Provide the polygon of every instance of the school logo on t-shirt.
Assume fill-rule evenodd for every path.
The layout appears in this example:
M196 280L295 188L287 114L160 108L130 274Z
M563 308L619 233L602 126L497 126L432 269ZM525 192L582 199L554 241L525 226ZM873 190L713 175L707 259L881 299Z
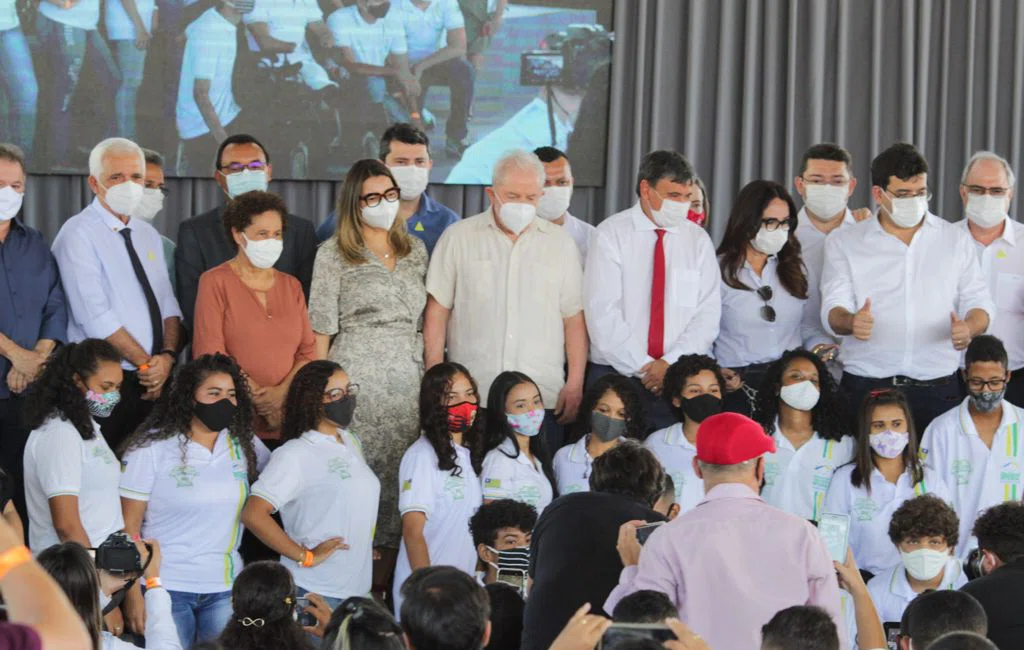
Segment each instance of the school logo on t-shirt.
M812 479L812 484L813 490L823 492L828 490L834 470L834 466L829 464L821 464L814 468L815 473Z
M874 517L878 510L877 504L871 499L862 497L855 500L852 509L856 516L858 521L871 521Z
M92 457L98 459L103 460L105 464L109 465L117 462L116 458L110 450L104 447L97 446L93 448Z
M1020 481L1021 477L1021 472L1020 467L1016 462L1010 461L1001 466L1000 477L1000 482L1005 483L1016 483Z
M501 489L501 479L493 478L486 478L484 481L484 488Z
M455 501L462 500L465 498L465 493L464 478L460 476L452 476L450 475L445 478L444 489L451 499Z
M198 470L187 465L179 465L171 470L169 474L176 482L176 487L180 488L187 487L193 487L195 477L199 474Z
M581 485L577 484L572 484L567 486L563 493L565 494L569 494L583 491L585 489Z
M335 457L330 460L327 465L329 474L330 473L336 474L342 480L351 478L351 474L349 470L349 463L340 457Z
M957 459L952 461L950 472L955 479L957 485L965 485L969 483L971 472L972 474L972 465L970 461L966 459Z
M540 501L541 495L539 487L533 484L522 485L517 492L517 500L536 507Z

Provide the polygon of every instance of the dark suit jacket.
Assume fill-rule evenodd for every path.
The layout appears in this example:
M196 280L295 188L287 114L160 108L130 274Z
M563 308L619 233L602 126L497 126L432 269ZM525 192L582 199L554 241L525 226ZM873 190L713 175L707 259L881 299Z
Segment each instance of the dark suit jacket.
M961 590L976 598L981 604L988 618L988 638L1001 650L1021 650L1024 646L1024 559L1019 559L996 569L987 575L967 583Z
M237 254L234 242L229 239L224 228L222 216L224 205L188 219L179 225L175 258L175 280L177 295L184 317L184 324L191 332L200 276L206 271L231 259ZM277 270L292 275L299 280L308 301L316 248L315 230L312 222L304 218L288 214L285 219L284 246L282 254L275 266Z

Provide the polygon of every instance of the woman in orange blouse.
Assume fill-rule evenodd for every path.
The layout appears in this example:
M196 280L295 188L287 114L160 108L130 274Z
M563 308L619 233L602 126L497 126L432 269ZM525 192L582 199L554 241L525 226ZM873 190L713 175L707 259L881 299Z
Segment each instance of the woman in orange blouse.
M302 366L315 358L315 342L301 285L297 279L272 268L282 252L283 216L288 211L281 198L269 192L253 191L241 195L228 203L223 217L229 239L233 240L238 250L236 257L203 273L200 279L195 309L193 352L194 358L217 352L233 356L248 378L257 412L257 432L263 439L276 439L279 435L283 404L291 379Z

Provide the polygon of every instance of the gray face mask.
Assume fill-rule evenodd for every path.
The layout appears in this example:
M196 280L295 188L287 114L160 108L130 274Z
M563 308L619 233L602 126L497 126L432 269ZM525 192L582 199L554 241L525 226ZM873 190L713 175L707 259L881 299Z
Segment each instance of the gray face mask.
M592 432L597 438L603 442L610 442L617 439L625 434L627 425L625 420L614 419L604 414L594 410L591 415L591 424Z
M988 392L970 393L971 402L978 411L982 413L989 413L998 408L1005 394L1006 388L997 392Z

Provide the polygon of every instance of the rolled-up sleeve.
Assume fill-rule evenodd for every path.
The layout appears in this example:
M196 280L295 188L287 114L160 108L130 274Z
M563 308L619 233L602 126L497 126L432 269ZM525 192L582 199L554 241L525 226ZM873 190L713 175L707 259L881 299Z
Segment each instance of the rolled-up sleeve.
M641 367L652 360L646 353L646 344L630 326L625 316L623 302L622 259L608 233L598 229L591 238L583 281L583 298L586 323L592 347L600 353L618 373L628 376L635 376ZM714 329L717 333L717 321Z
M851 264L841 245L841 239L837 237L828 237L826 241L823 268L821 280L821 298L820 317L823 329L831 336L838 336L829 323L829 314L835 307L841 307L852 313L858 309L854 288Z
M989 329L996 316L995 306L976 253L972 248L973 244L968 239L968 234L963 234L958 241L957 259L960 265L960 269L956 303L958 314L961 318L965 318L968 312L974 309L980 309L986 312L989 318Z
M105 282L98 254L90 240L77 232L63 232L58 235L53 251L60 273L67 301L72 316L79 325L87 338L105 339L123 327L108 297L104 292Z

